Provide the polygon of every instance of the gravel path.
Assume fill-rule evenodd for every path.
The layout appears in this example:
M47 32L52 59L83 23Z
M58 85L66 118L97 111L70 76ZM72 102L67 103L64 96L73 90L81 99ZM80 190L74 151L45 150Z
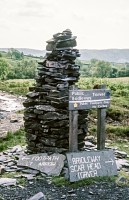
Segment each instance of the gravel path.
M46 180L32 180L34 181L30 181L26 182L25 186L5 187L0 188L0 199L7 200L26 200L38 193L41 192L45 195L46 199L51 200L62 200L60 199L69 200L122 200L129 200L129 188L127 187L120 187L115 184L116 183L110 182L112 183L106 182L100 182L93 185L80 187L76 188L76 189L69 186L69 187L64 186L60 187L54 186L56 185L51 184ZM42 198L41 198L39 199L44 199Z
M0 138L2 138L6 137L7 133L10 132L14 132L20 129L23 125L23 114L19 114L17 111L23 110L24 108L22 103L24 98L22 97L18 97L14 95L9 94L5 92L1 92L0 90Z

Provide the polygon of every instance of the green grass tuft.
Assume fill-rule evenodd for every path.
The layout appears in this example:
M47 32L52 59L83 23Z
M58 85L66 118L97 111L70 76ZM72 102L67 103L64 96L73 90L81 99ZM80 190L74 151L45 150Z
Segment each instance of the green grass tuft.
M18 144L22 146L25 145L26 145L25 133L24 129L21 129L19 130L14 133L8 132L7 137L2 139L0 139L0 151L4 151L8 149L8 147L12 147L18 145Z
M26 95L28 93L29 89L29 87L33 86L35 82L35 81L31 79L27 80L29 79L20 79L16 80L16 79L14 80L0 81L0 90L15 94L20 95Z
M57 186L61 187L62 186L68 186L73 188L82 187L82 186L95 184L97 182L101 182L105 181L109 182L113 182L117 179L116 178L115 176L106 177L108 176L104 177L94 177L85 179L72 183L71 183L63 177L59 176L58 177L54 177L52 178L52 182Z
M122 126L118 125L120 126L107 125L106 130L107 134L111 134L110 135L114 134L115 136L128 137L129 137L129 126Z

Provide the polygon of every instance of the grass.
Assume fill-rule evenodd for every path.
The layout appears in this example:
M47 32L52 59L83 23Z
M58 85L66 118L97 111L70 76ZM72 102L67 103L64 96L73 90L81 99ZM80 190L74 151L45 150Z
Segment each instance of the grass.
M108 135L113 136L114 138L113 134L122 137L129 136L129 77L119 78L102 78L104 79L96 78L82 78L82 76L77 84L79 88L84 89L93 89L94 85L106 84L108 89L112 90L111 91L111 99L110 108L107 109L106 112L107 117L109 118L118 125L117 128L114 124L113 126L108 125L107 127L107 131ZM91 121L90 119L88 124L90 133L91 134L95 135L97 130L96 123L92 121L94 121L94 119L97 119L97 115L96 110L93 109L89 111L89 115L92 120Z
M115 140L113 141L112 142L109 146L112 147L116 147L119 149L117 150L123 151L127 153L129 156L129 144L128 140L122 140L122 138L120 139L121 138L117 138L115 142Z
M123 187L124 186L129 187L129 173L128 173L124 171L122 169L119 173L118 177L115 182L116 182L116 183L119 187ZM121 177L124 177L125 181L124 179L124 183L123 181L119 181L120 176Z
M52 183L56 184L55 185L60 187L64 185L67 186L69 186L73 188L82 187L80 186L95 184L97 182L105 181L112 182L116 180L116 177L114 176L106 177L108 176L102 177L96 177L88 178L72 183L71 183L63 177L59 176L57 177L53 177L52 179Z
M28 93L29 89L29 87L33 86L35 82L34 80L30 79L16 79L14 80L0 81L0 89L1 91L5 91L13 94L22 95L26 95Z
M0 139L0 151L4 151L8 149L8 147L12 147L18 145L18 144L22 146L26 145L25 134L24 129L21 129L19 130L14 133L8 132L7 137L3 139Z
M118 125L120 126L107 125L106 128L106 130L107 134L111 134L109 135L113 134L118 137L119 137L119 136L124 138L125 137L129 137L129 126L122 126Z
M85 89L93 89L94 85L97 85L106 84L107 88L109 88L113 91L112 92L119 90L117 89L123 90L128 89L129 91L129 77L117 78L94 78L96 77L88 78L82 78L82 77L78 80L80 81L76 84L80 87L78 88Z

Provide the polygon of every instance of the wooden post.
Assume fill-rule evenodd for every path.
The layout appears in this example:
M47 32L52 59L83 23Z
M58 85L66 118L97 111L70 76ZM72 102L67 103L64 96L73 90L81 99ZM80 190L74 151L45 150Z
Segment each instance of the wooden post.
M100 150L104 150L105 148L105 141L106 137L105 132L105 126L106 112L106 108L100 108L98 109L97 110L97 120L98 118L97 123L97 149ZM106 89L106 85L100 85L99 89Z
M72 152L77 152L78 150L78 111L69 111L69 151Z

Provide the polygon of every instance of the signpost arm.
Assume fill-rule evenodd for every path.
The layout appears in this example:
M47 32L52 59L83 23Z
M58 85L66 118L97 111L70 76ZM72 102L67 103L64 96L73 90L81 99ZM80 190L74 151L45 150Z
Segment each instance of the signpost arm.
M97 124L97 149L100 150L104 150L105 148L105 137L106 139L105 130L105 123L106 113L106 109L104 108L101 108L97 109L97 119L98 117ZM100 85L99 89L106 89L106 85Z
M77 152L78 150L78 111L69 111L69 151L72 152Z

